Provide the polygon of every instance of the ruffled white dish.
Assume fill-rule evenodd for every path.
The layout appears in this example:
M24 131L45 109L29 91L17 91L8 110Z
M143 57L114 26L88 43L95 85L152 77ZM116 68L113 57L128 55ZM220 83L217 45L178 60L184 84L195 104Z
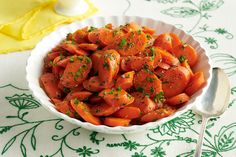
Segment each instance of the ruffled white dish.
M153 19L140 17L130 16L111 16L109 17L97 17L77 22L67 25L61 27L44 38L37 45L32 51L30 56L27 62L26 71L26 78L28 82L29 87L32 91L34 96L40 101L43 107L57 116L62 118L69 122L87 129L99 132L111 134L120 134L133 133L143 131L157 126L171 120L176 117L190 109L195 105L197 105L202 96L206 91L209 85L212 75L212 65L208 55L205 51L200 45L194 38L183 31L179 29L172 25L159 21ZM173 32L177 34L183 41L192 46L197 50L199 57L198 62L193 69L195 72L200 70L204 72L206 83L206 85L192 96L190 101L184 106L180 108L177 112L170 116L154 122L150 122L143 125L134 125L127 127L110 127L103 125L97 126L87 122L83 122L79 120L70 117L57 111L54 106L49 100L49 98L39 84L39 78L41 74L43 65L43 60L47 53L64 39L65 39L67 34L75 31L80 28L87 26L102 27L107 23L111 23L115 26L123 25L130 21L134 21L143 26L148 26L152 28L156 29L158 34L169 32Z

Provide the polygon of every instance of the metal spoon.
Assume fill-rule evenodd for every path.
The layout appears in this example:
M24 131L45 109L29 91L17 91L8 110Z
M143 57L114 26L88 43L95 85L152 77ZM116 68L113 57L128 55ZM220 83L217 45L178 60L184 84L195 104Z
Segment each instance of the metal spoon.
M230 95L230 88L229 81L226 74L219 68L213 68L213 73L211 82L209 87L206 93L203 97L200 103L193 108L193 110L197 113L202 116L202 125L201 129L200 134L196 148L195 155L195 157L200 157L202 152L202 147L204 134L207 122L210 117L215 117L220 115L223 114L226 109L227 109Z

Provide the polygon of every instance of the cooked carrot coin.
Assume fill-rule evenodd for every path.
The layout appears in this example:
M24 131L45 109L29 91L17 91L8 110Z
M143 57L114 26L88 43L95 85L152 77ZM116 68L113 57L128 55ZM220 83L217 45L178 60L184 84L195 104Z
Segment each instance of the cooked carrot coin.
M174 48L172 52L178 59L179 57L179 60L183 60L187 59L190 66L193 67L196 63L198 59L198 56L196 51L192 46L185 44L183 45L179 45Z
M155 40L154 45L159 47L165 50L170 52L172 49L172 38L169 33L163 33L165 34L160 34Z
M117 126L129 126L131 120L129 119L120 118L110 117L106 117L104 120L104 124L108 126L114 127Z
M205 82L205 80L204 75L202 71L198 72L197 71L191 79L185 90L186 93L190 96L191 96L200 89L204 86Z
M179 60L174 56L168 52L164 50L158 49L157 49L160 53L162 58L162 62L167 64L175 66L179 65Z
M60 101L62 102L55 103L56 108L58 111L67 115L70 117L74 118L75 117L75 113L74 112L76 111L73 110L69 104L69 101Z
M69 34L68 39L74 41L79 44L82 43L87 43L88 41L88 27L84 27L86 28L79 29L72 34Z
M147 34L153 35L155 32L155 30L149 27L145 26L143 26L142 29L143 32Z
M144 59L146 55L147 58L147 56L151 57L149 58L152 62L153 60L153 67L154 69L161 63L162 59L160 52L158 47L151 47L147 49L145 50L147 51L145 51L141 54Z
M117 78L115 86L116 88L119 87L125 90L126 90L132 87L133 85L133 80L135 72L133 71L129 71L131 72L127 72L123 74L119 77Z
M189 82L190 78L190 72L185 68L181 66L177 66L169 69L165 71L162 77L160 78L162 82L162 86L164 93L165 97L169 98L179 94L183 92L187 86Z
M181 66L186 67L184 68L188 69L188 70L190 73L191 78L193 76L193 72L189 64L187 59L185 60L181 63Z
M145 114L156 109L158 106L159 105L155 103L148 97L143 95L142 93L138 92L134 92L130 94L134 97L134 102L127 106L128 107L136 107L140 109L141 113L141 114Z
M93 66L93 70L96 72L98 72L98 68L101 60L102 53L104 53L104 51L97 51L93 53L90 57L92 61Z
M175 112L177 110L168 107L168 109L166 106L165 108L161 108L154 111L152 111L146 114L141 117L141 122L145 123L150 122L157 121L155 120L161 119L167 117Z
M119 110L113 114L113 116L121 118L134 119L140 117L141 113L140 109L137 107L127 107L129 106L125 107Z
M88 74L89 73L92 66L92 62L90 58L86 56L79 56L75 57L73 62L68 63L62 76L60 80L60 83L64 86L70 88L75 87L79 85L87 78Z
M46 73L40 76L40 82L43 88L47 94L50 98L61 98L62 94L62 92L58 87L58 81L55 76L51 73Z
M120 28L126 33L133 31L137 31L142 29L141 28L138 24L134 22L129 22L131 23L128 23Z
M85 91L70 91L72 92L68 93L64 100L70 101L71 100L76 98L80 101L83 101L88 99L92 94L91 92Z
M62 42L60 46L64 49L71 53L71 54L80 55L89 55L89 53L88 52L83 50L79 48L77 44L75 42L66 40L65 42L64 40L63 44Z
M104 89L105 88L111 88L114 84L112 81L110 84L106 84L106 86L99 80L98 76L94 76L92 77L88 80L85 80L83 83L83 87L89 91L96 92L98 92Z
M106 50L101 56L99 65L98 66L98 76L101 82L105 84L103 85L109 84L113 81L112 80L117 74L119 70L120 58L120 56L118 52L114 50Z
M95 125L101 125L101 122L99 118L92 115L90 109L88 105L82 102L77 99L74 99L70 101L71 105L76 112L86 121Z
M97 50L98 46L97 44L83 43L82 43L78 45L78 47L86 51L93 51Z
M65 68L70 61L74 59L72 58L75 56L70 56L72 57L68 57L61 60L56 63L56 65L60 66L61 67Z
M104 101L103 100L100 96L96 95L92 95L89 99L89 102L92 104L100 103Z
M175 96L168 99L167 98L167 102L169 105L173 105L173 106L185 103L185 102L189 101L190 97L186 94L184 93L180 93L182 94L179 94Z
M95 116L108 116L114 113L120 109L120 106L118 105L108 105L108 104L103 102L103 103L96 104L91 106L91 113Z
M105 28L99 28L101 29L96 29L92 31L88 34L88 38L92 43L97 44L102 44L102 46L105 46L111 44L113 42L113 38L114 38L112 30Z
M128 93L124 90L120 88L114 89L116 88L111 88L113 89L106 89L100 92L99 95L99 96L103 98L107 104L112 105L118 105L122 107L130 104L134 101L134 98Z
M174 33L170 33L170 34L172 41L172 49L173 51L173 48L174 48L182 43L181 42L181 41L179 37ZM171 51L171 52L172 52L172 51Z
M135 74L134 79L134 86L137 91L139 91L143 92L151 97L153 97L157 94L162 91L162 86L161 82L155 74L150 71L146 69L143 69L141 70Z

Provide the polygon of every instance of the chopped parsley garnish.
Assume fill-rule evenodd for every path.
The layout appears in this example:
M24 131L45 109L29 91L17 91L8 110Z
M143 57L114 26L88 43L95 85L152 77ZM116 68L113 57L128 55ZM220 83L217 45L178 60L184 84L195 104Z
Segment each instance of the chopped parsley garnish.
M69 93L70 91L70 89L66 87L63 88L64 93Z
M119 48L121 49L125 48L124 47L127 43L126 39L124 38L122 38L121 42L119 44Z
M117 35L118 31L119 30L114 30L113 33L113 37Z
M106 61L103 65L103 66L105 69L109 69L109 65Z
M137 31L139 35L140 35L142 31L140 30Z
M151 37L148 33L146 36L148 40L152 38Z
M70 57L70 62L74 62L74 57Z
M79 104L79 100L76 98L75 97L74 102L76 105Z
M155 56L155 50L152 46L152 48L150 48L151 54L151 59L149 60L153 61Z
M159 92L159 93L155 95L154 100L156 103L159 102L163 102L165 100L164 93L165 92Z
M150 88L151 93L154 93L155 91L153 87Z
M89 32L91 32L95 30L96 28L92 26L91 26L88 31Z
M186 57L182 55L179 57L180 64L181 63L183 63L186 59Z
M142 93L144 90L142 87L138 87L137 90L137 91Z
M134 46L134 43L128 43L128 48L130 48Z
M53 62L54 61L50 61L49 63L52 67L54 65Z
M153 78L146 77L146 81L152 82L157 79Z
M133 97L128 93L126 94L129 99L131 99Z
M117 91L120 92L122 88L119 86L118 88L117 86Z

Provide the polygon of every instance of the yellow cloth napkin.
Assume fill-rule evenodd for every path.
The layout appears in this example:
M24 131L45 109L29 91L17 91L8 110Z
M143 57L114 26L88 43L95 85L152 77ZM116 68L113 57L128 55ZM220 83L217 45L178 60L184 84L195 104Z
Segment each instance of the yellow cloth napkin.
M7 0L0 0L0 54L5 53L24 50L31 49L47 34L56 28L58 25L72 22L76 20L80 20L85 18L91 15L97 11L97 10L94 6L89 0L84 0L89 4L89 9L83 15L72 17L63 16L58 14L54 11L54 7L56 0L19 0L15 1L11 0L5 1ZM9 5L10 1L12 1L13 6Z

